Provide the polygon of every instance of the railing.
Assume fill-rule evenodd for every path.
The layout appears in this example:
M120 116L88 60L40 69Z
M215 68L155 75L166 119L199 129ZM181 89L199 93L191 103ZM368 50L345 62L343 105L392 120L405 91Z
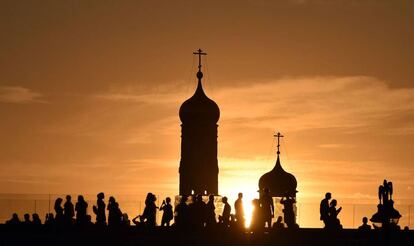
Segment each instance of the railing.
M338 206L342 206L342 210L338 216L344 228L358 228L362 223L362 218L366 216L369 220L373 214L377 212L377 208L376 204L341 204ZM320 219L319 210L319 204L313 203L297 203L297 221L300 226L305 228L310 227L323 227L323 223ZM397 205L394 206L400 213L402 216L399 221L399 225L403 228L407 226L411 228L413 220L412 209L413 205L409 204Z

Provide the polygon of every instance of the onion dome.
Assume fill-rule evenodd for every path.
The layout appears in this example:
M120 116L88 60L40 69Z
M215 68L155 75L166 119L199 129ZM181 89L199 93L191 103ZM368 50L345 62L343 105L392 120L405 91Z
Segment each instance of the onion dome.
M296 192L297 184L296 178L291 174L285 171L281 166L279 157L278 155L275 167L269 172L263 175L259 180L259 186L260 190L269 189L270 195L273 197L281 197L287 194L290 196L296 196Z
M193 96L186 100L181 106L179 112L179 116L182 123L195 123L193 122L202 123L212 123L214 124L218 122L220 115L220 111L218 105L212 100L206 96L203 89L201 81L203 74L200 69L201 69L201 65L199 65L199 71L197 72L198 84L197 88Z
M275 197L282 197L288 195L292 197L296 196L297 181L295 177L291 174L287 172L282 168L279 155L280 155L279 146L280 148L279 141L279 137L283 137L279 132L276 136L278 137L278 144L277 159L275 167L271 171L264 174L259 180L259 186L260 192L268 188L270 196Z

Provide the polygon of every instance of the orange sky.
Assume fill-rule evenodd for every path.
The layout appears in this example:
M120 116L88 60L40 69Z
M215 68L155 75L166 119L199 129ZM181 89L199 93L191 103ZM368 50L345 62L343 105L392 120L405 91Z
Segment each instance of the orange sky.
M414 133L414 35L413 22L414 3L410 1L360 0L303 0L261 1L132 1L1 1L0 9L0 193L96 193L100 191L123 194L143 194L148 191L172 195L178 193L178 176L180 133L178 110L181 103L193 94L196 84L196 59L191 53L200 47L208 52L204 83L206 94L218 103L221 110L219 134L220 191L237 194L239 188L254 190L259 177L273 167L275 159L274 131L279 130L286 136L282 144L282 165L298 179L299 198L320 197L328 190L342 198L376 198L376 188L384 178L391 179L395 185L397 198L414 199L412 188Z

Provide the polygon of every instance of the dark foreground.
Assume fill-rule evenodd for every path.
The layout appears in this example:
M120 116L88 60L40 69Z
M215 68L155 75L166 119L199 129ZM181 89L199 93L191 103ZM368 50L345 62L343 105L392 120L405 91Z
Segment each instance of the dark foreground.
M159 227L151 230L145 228L133 227L129 227L117 229L101 228L73 228L69 230L59 230L43 227L27 230L24 228L12 228L4 225L0 225L0 246L15 245L100 245L102 246L111 245L224 245L236 246L237 245L286 245L290 246L301 245L414 245L414 231L397 231L386 233L372 230L366 233L362 233L355 230L348 229L335 232L328 232L322 229L313 229L283 230L258 233L251 233L236 231L228 229L220 229L214 230L204 229L200 231L186 230L178 230L175 228L163 228Z

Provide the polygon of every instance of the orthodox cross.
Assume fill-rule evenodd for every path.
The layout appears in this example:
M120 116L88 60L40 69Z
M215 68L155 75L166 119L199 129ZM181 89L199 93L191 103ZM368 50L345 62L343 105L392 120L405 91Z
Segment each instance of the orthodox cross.
M208 54L204 52L200 49L198 49L197 52L193 52L194 55L198 55L199 57L199 64L198 66L200 72L201 70L201 65L202 67L201 62L201 57L202 55L206 55Z
M284 137L280 132L276 132L278 133L273 136L277 138L277 153L279 156L280 152L280 148L279 150L280 146L280 138Z

